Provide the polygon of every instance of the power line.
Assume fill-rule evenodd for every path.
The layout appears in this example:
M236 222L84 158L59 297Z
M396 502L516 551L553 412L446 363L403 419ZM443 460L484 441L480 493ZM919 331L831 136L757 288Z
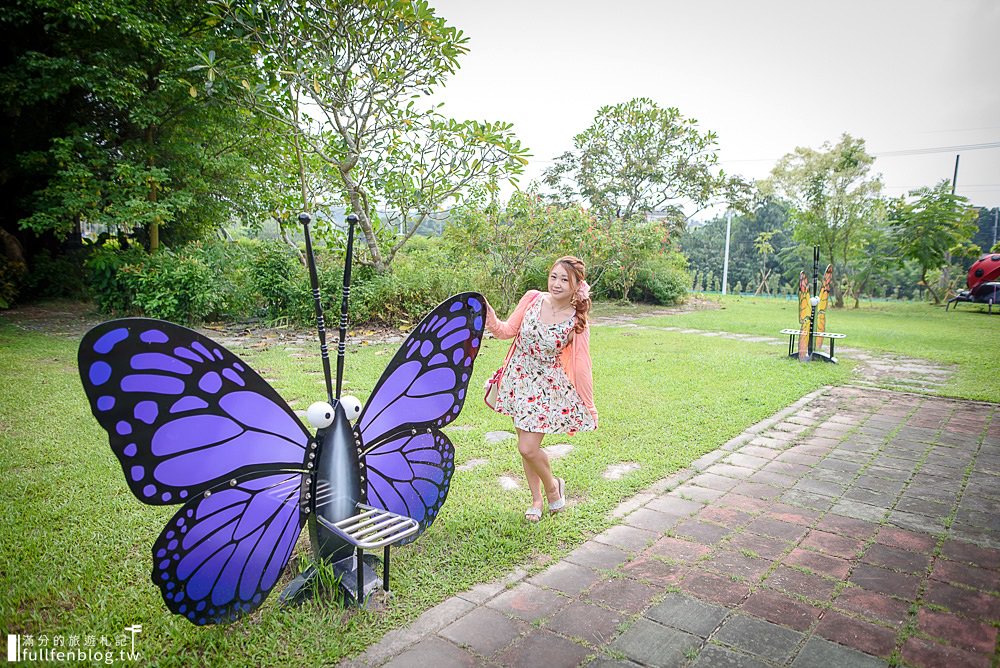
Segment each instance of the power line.
M1000 188L1000 184L965 184L959 183L959 189L963 188L967 189L972 188L980 188L993 189ZM883 184L883 188L893 188L897 189L902 188L917 188L926 186L926 184L912 185L897 185Z
M1000 148L1000 142L988 142L984 143L962 145L924 148L920 149L911 149L896 151L873 153L873 157L889 157L915 155L936 153L943 152L959 152L973 150L978 150L996 148Z
M872 157L890 157L929 154L944 152L956 152L997 148L1000 148L1000 141L996 142L987 142L975 144L907 149L896 151L891 151L872 153ZM722 163L767 162L775 162L780 158L755 158L753 159L727 159L718 161Z

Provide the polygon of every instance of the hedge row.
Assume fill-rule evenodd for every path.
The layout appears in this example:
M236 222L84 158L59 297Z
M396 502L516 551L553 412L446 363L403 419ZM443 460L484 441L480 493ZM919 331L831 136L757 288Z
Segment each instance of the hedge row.
M89 295L104 312L112 316L139 315L190 324L207 321L311 323L314 318L314 308L306 270L295 250L278 240L255 240L196 242L175 250L164 250L151 255L136 247L122 249L113 239L100 246L90 246L75 257L41 266L40 271L50 275L33 279L40 287L27 295L40 297ZM511 306L497 288L488 264L473 257L456 258L440 238L416 238L396 257L391 273L377 274L370 266L354 266L350 305L350 322L391 325L410 324L450 295L467 290L482 291L501 313ZM690 279L675 256L657 256L642 267L631 296L637 300L659 304L677 303L685 297ZM318 272L325 309L339 311L343 271L343 254L334 249L317 249ZM545 287L550 258L539 258L528 264L518 283L522 290ZM594 290L597 298L616 298L602 286L613 284L611 280L598 280Z

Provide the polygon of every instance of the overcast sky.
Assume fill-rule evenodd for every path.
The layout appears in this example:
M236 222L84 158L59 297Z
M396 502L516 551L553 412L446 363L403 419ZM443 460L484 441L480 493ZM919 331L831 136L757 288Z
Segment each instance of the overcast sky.
M865 139L890 196L952 177L956 152L961 153L957 190L979 206L1000 206L1000 0L534 0L429 0L439 13L468 36L470 51L439 97L452 117L510 121L533 157L521 185L538 176L554 156L572 147L572 137L590 125L599 107L643 96L698 120L700 129L718 133L720 158L726 171L754 178L765 178L776 160L798 146L820 147L826 140L834 144L844 132ZM890 153L992 143L994 148L901 155Z

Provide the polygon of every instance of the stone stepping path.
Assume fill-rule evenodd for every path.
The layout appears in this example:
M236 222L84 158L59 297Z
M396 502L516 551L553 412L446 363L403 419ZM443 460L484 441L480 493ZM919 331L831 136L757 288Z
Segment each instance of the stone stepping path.
M572 445L564 443L561 443L541 448L548 454L550 459L559 459L568 455L573 449Z
M482 458L475 458L455 467L457 471L467 471L476 469L487 464L489 460Z
M626 463L615 464L610 466L602 473L602 477L608 480L618 480L623 478L629 474L640 469L641 468L640 464L633 462L624 462Z
M505 475L498 478L498 481L501 488L508 491L518 490L521 486L520 481L514 477Z
M484 437L487 443L492 445L493 444L501 443L508 440L515 439L517 438L513 433L505 431L495 431L491 432L487 432Z

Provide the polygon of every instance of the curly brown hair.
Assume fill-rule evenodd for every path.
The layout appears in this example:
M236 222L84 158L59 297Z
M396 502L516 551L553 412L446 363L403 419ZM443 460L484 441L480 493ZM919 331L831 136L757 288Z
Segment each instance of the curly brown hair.
M576 292L580 282L585 280L586 274L586 266L582 260L574 256L563 256L556 260L552 268L554 269L556 265L562 265L569 277L572 290L574 295L571 302L575 308L577 317L574 331L581 332L588 326L588 313L592 306L591 298L578 299Z

